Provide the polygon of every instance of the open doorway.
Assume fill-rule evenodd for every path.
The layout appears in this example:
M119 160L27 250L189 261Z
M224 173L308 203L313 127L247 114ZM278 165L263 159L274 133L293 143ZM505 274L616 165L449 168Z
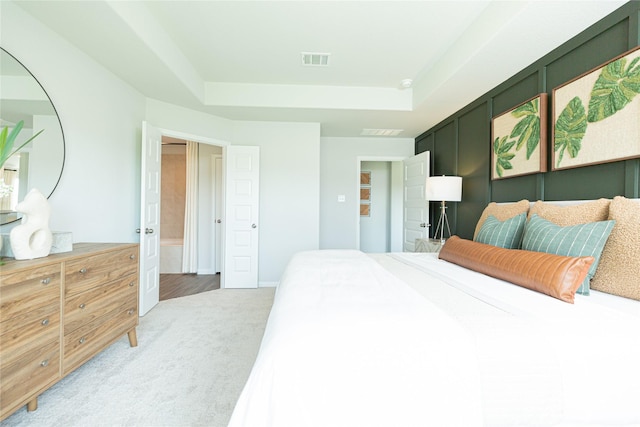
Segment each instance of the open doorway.
M174 298L220 288L221 255L222 249L221 238L222 208L222 147L214 145L199 143L180 138L162 135L161 167L160 252L160 300Z
M402 250L402 214L403 192L403 162L399 160L362 160L360 164L360 187L359 249L366 253L398 252Z

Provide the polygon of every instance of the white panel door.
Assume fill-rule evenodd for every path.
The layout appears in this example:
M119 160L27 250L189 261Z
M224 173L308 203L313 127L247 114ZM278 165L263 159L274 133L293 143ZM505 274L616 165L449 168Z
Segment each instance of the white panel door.
M140 232L140 273L139 312L142 317L159 302L159 292L160 208L161 174L161 132L144 121L142 127L141 174L141 209Z
M224 155L225 171L225 191L224 246L224 267L222 271L221 286L225 288L257 288L258 282L259 194L259 147L247 146L228 146Z
M429 152L423 152L404 161L404 194L403 207L404 211L403 218L403 249L406 253L415 251L415 242L416 238L428 238L429 224L428 225L429 213L429 205L426 199L425 194L426 179L429 175L429 165L430 161Z

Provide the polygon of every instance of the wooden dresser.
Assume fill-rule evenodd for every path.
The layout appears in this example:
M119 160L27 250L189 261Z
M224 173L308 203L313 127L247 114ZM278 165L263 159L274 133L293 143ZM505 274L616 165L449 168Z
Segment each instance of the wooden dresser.
M32 260L19 261L4 259L5 264L0 267L0 421L26 404L29 411L37 409L37 396L102 350L127 333L131 347L137 346L136 329L138 322L138 244L81 243L73 245L73 251Z

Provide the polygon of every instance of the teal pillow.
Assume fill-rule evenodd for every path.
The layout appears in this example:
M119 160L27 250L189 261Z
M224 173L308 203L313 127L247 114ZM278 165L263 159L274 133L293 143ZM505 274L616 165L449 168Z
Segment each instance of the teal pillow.
M595 259L585 279L577 292L584 295L589 295L590 282L596 271L603 248L615 223L615 220L593 222L564 227L559 226L534 214L526 225L521 249L570 256L593 256Z
M504 248L509 249L516 249L520 248L523 233L526 221L526 214L523 213L504 221L500 221L493 215L488 216L474 239L474 241Z

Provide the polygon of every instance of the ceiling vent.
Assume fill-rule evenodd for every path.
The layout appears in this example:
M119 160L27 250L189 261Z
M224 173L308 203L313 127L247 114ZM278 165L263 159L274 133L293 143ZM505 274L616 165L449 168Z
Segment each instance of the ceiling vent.
M403 129L363 129L361 133L362 136L396 136L403 132Z
M328 53L306 52L302 52L301 55L302 61L302 65L307 66L329 66L329 60L330 54Z

